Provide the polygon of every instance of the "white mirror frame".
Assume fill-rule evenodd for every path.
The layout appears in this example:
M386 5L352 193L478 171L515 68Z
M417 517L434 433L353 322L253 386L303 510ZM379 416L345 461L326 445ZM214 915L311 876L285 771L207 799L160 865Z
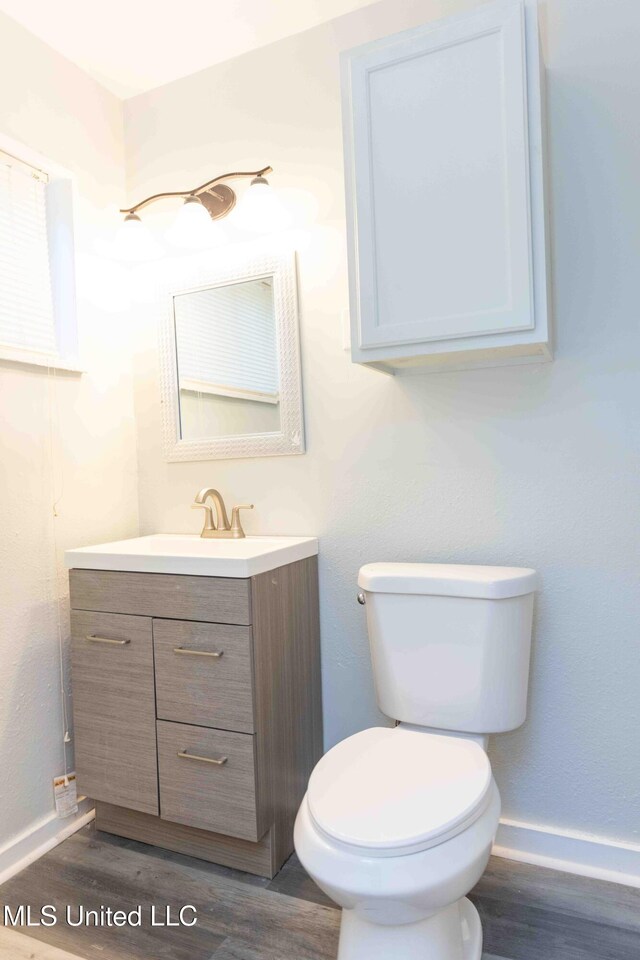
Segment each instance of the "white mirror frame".
M296 261L294 255L246 254L220 257L217 263L192 269L187 277L182 272L180 285L173 284L164 291L165 315L161 328L160 348L163 442L165 457L170 462L301 454L305 452L298 317ZM182 439L180 435L180 408L173 297L198 290L267 277L273 277L273 292L280 375L280 431L193 439Z

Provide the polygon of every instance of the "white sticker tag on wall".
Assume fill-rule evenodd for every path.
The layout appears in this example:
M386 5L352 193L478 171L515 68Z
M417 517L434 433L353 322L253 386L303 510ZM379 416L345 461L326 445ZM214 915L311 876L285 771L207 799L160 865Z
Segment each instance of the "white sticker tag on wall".
M77 792L76 777L75 773L71 773L65 776L56 777L53 782L56 811L59 818L69 817L78 811Z

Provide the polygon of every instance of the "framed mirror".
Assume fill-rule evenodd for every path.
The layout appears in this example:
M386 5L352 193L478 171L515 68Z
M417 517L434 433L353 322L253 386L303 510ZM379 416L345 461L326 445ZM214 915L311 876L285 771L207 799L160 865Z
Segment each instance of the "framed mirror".
M164 449L168 461L267 456L304 453L304 445L295 256L286 257L266 255L238 260L218 260L218 266L200 269L166 293L167 308L161 342Z

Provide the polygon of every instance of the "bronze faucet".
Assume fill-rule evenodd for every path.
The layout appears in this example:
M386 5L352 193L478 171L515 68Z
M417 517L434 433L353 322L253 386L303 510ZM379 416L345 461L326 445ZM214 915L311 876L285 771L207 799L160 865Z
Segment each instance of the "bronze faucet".
M245 534L240 521L239 510L244 509L253 509L254 504L233 506L230 524L224 501L219 491L213 488L203 488L196 496L192 507L205 509L205 518L203 527L200 537L205 538L216 538L237 539L244 538ZM213 502L213 506L207 502L210 498ZM214 520L214 506L216 515Z

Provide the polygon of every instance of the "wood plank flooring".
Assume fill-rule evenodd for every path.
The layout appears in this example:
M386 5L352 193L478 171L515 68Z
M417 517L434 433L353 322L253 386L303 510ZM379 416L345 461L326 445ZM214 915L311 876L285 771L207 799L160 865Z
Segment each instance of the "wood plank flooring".
M0 928L0 960L83 960L67 952L35 940L11 929Z
M272 881L98 832L90 824L0 888L0 924L5 904L15 910L20 904L31 905L35 914L43 904L55 904L61 917L68 903L76 913L79 903L92 910L104 905L127 910L142 905L143 924L139 927L71 927L60 921L55 927L21 928L21 932L0 929L0 960L104 960L335 960L340 912L310 880L294 856ZM640 890L494 858L471 897L482 916L486 951L482 960L638 960L640 956ZM194 927L152 927L148 921L151 904L176 911L186 903L197 908L198 922Z

